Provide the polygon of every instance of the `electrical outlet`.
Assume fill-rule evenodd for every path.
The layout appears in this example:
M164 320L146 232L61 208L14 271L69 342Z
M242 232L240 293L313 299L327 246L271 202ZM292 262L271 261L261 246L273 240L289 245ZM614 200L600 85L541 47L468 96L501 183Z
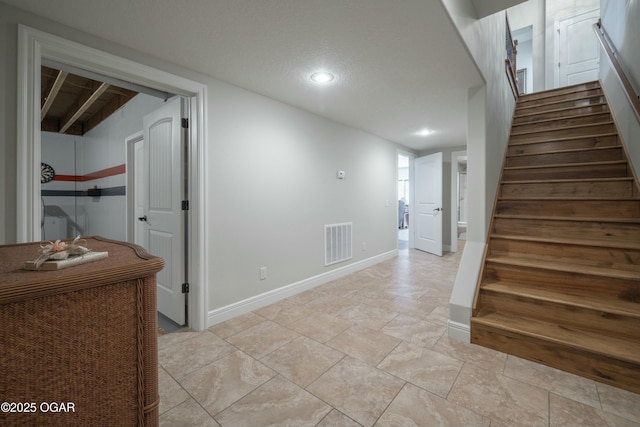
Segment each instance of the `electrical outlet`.
M366 251L367 247L366 242L363 242L362 245L362 251Z
M266 266L264 267L260 267L259 272L260 276L260 280L264 280L267 279L267 268Z

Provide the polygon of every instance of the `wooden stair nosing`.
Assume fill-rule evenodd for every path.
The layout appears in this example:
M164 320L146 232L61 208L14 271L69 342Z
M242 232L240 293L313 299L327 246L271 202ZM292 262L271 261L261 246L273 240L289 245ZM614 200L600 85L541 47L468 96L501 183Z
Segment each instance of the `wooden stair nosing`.
M571 163L549 164L536 165L518 166L505 166L504 169L506 171L525 170L538 169L550 169L564 167L579 167L588 166L607 165L626 164L629 162L626 160L611 160L609 161L587 162Z
M508 184L512 185L517 184L533 184L556 183L585 183L594 181L597 182L620 182L629 181L634 182L634 178L631 176L626 176L622 177L613 177L591 178L578 178L556 179L548 179L526 180L504 180L499 184Z
M599 91L604 92L601 85L596 86L586 87L585 86L581 87L574 86L568 90L563 90L564 88L557 88L535 93L524 94L518 98L517 104L525 104L534 101L540 101L578 95L579 97L574 99L583 99L594 95L589 95L585 96L584 92Z
M497 200L502 201L567 201L571 202L580 201L608 201L612 202L619 201L624 201L629 202L640 201L640 196L633 197L597 196L546 196L534 196L526 195L521 197L507 196L499 196Z
M559 113L566 112L566 111L592 107L607 107L607 110L599 113L611 113L606 102L596 103L587 105L566 107L552 110L546 110L544 111L527 113L518 115L514 113L514 120L538 115ZM573 116L565 116L561 118L571 117ZM527 122L528 123L534 123L537 121ZM517 123L517 125L523 124L525 123Z
M510 141L508 146L513 146L530 145L543 143L554 142L569 142L573 140L577 140L593 138L598 138L617 137L619 133L615 132L607 132L607 133L587 135L579 135L566 137L554 138L532 141ZM613 146L617 146L617 144Z
M513 132L509 135L512 137L516 136L531 135L540 133L545 132L557 132L570 130L581 129L589 127L608 125L615 125L614 121L610 120L597 123L592 123L576 125L564 126L559 127L550 129L537 129L520 132Z
M617 270L609 268L594 267L590 267L580 264L573 264L562 262L541 261L519 257L499 256L490 255L486 257L486 262L496 264L536 269L541 270L600 277L625 280L637 281L640 286L640 275L636 272L624 270Z
M522 297L525 303L540 301L640 319L639 304L631 303L615 304L587 294L575 296L573 292L580 293L583 285L605 283L623 285L635 290L640 283L640 273L633 262L640 247L640 242L596 239L582 239L491 233L488 239L504 239L525 242L547 243L554 246L531 246L526 243L496 243L497 252L487 254L482 267L490 269L497 277L512 278L492 287L489 277L483 279L478 292L494 292ZM507 158L525 158L512 163L525 163L528 157L568 153L567 159L550 156L552 161L576 160L571 153L620 149L621 145L614 120L610 119L590 123L576 124L581 118L597 120L605 114L612 115L601 86L596 82L576 85L575 90L552 90L542 96L522 97L515 106ZM623 384L629 374L636 381L635 368L628 365L640 365L640 342L599 335L579 328L579 319L576 327L497 313L489 313L479 305L472 319L472 339L474 325L487 325L476 334L478 341L496 339L501 343L485 344L500 351L501 344L512 351L520 351L509 342L520 342L524 349L535 350L537 344L541 350L537 358L548 358L553 366L554 351L551 344L559 346L559 366L579 374L596 375L608 381L608 374ZM499 197L503 211L513 210L516 214L494 214L494 218L581 222L588 228L604 226L606 233L623 237L619 232L628 232L632 237L640 220L635 211L640 197L634 189L631 197ZM554 169L558 169L559 176L582 176L579 168L596 167L600 176L604 170L619 172L605 175L625 175L618 165L628 164L627 159L606 161L531 165L503 167L503 177L514 175L511 181L501 179L500 184L538 184L606 182L634 182L633 177L557 178L543 179ZM574 202L585 201L584 207L575 212L583 217L526 214L525 207L536 205L536 201L548 201L561 212L568 209L552 202L565 201L572 211ZM629 202L620 206L632 210L628 218L588 218L590 209L607 200ZM506 288L503 284L525 278L527 271L543 283L571 284L564 293L557 294L534 283L520 285L518 290ZM554 132L568 133L612 124L612 132L554 137ZM597 355L604 364L597 368L589 367L588 356L579 356L579 351ZM583 362L582 367L573 368L561 359L573 355ZM508 298L494 297L485 301L497 310ZM504 223L506 232L518 233L518 223ZM599 262L600 248L610 249L611 257ZM628 257L626 262L617 269L614 254ZM563 228L563 223L541 223L548 228ZM567 254L559 257L546 256L543 247L557 254ZM535 234L535 223L522 231ZM585 148L569 148L572 141ZM519 267L525 268L524 273L513 274ZM562 250L562 245L572 245L576 248ZM511 147L515 151L535 151L510 154ZM551 117L554 111L562 112L559 117ZM588 258L581 263L579 253ZM579 246L590 246L594 249L580 249ZM531 189L522 189L528 192L540 193ZM591 153L579 157L592 158ZM529 170L535 172L527 179ZM583 312L592 318L594 313ZM509 256L510 249L517 255ZM521 202L510 205L509 201ZM590 213L601 212L598 208Z
M536 156L541 156L557 154L562 154L583 153L593 151L622 150L623 147L620 145L612 145L610 146L596 147L578 148L558 150L553 150L542 152L526 153L506 154L506 158L520 158Z
M532 122L520 123L516 123L512 125L512 130L514 127L518 127L534 125L546 123L550 123L558 121L585 118L601 115L607 115L611 117L611 112L607 111L605 112L600 112L580 114L569 116L564 116L545 119L530 121ZM611 121L611 118L598 122L588 123L591 124L597 124L606 123ZM537 131L544 130L552 130L550 129L540 129ZM553 128L554 130L557 128Z
M576 106L583 106L596 105L602 103L604 98L604 94L602 92L601 94L597 94L586 97L579 98L557 99L552 101L529 105L526 105L523 103L516 104L516 107L514 111L514 116L517 115L517 116L521 115L524 110L536 109L540 112L548 111L553 108L553 106L565 103L574 103L587 101L589 103L583 104L572 104L571 107ZM595 103L590 101L589 100L597 99ZM545 109L545 107L550 107L549 110Z
M524 94L520 95L519 99L525 101L529 99L527 98L537 99L556 96L558 95L574 93L582 91L587 90L597 89L602 87L598 79L593 81L578 83L558 88L552 88L532 93Z
M585 295L576 295L540 287L532 286L512 281L491 281L481 284L481 291L486 291L514 296L518 296L562 305L603 312L616 315L640 319L640 304L624 301L617 300L613 302L609 302L602 298Z
M577 328L568 328L529 318L524 318L495 313L491 313L471 318L471 323L479 323L495 329L499 329L553 343L559 346L570 347L581 351L588 352L634 364L640 365L640 345L629 340L625 340L609 336L582 331ZM627 347L635 347L628 351Z
M520 219L544 220L557 221L565 221L588 222L600 222L623 223L629 223L640 224L640 218L634 218L624 217L620 218L614 217L579 217L573 216L569 217L563 216L555 216L549 215L545 216L527 215L499 214L495 214L495 218Z
M614 240L574 238L560 237L507 234L497 233L491 233L489 236L490 239L497 239L517 241L524 241L536 243L543 243L577 246L585 246L608 249L636 250L640 251L640 242L636 242L631 240Z
M560 88L556 88L534 93L521 95L518 99L518 103L526 103L534 101L538 101L568 96L581 95L585 92L603 90L601 85L599 84L590 85L589 83L583 83L579 84Z

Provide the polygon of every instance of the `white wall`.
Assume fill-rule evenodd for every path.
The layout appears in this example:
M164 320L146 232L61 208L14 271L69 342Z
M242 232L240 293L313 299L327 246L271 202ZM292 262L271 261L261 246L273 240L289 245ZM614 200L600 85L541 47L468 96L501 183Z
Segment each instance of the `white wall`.
M640 33L637 28L637 24L640 20L640 2L626 2L626 8L622 2L615 0L602 0L601 9L601 17L603 29L613 44L619 61L624 63L626 77L635 82L640 82L640 55L638 55L638 46L640 46ZM605 52L601 49L600 76L610 107L632 163L637 179L640 175L640 124L634 114L632 108L623 91L622 86ZM636 95L640 92L636 84Z
M608 37L611 41L628 78L631 82L635 89L636 93L640 93L640 54L639 50L640 42L640 32L638 29L638 23L640 19L640 4L636 1L602 0L600 2L602 26L605 30Z
M125 138L142 129L142 120L145 115L162 105L163 100L140 93L124 106L83 136L75 136L44 132L41 138L42 161L51 164L58 174L85 177L99 171L125 164L126 160ZM67 196L44 196L45 204L59 206L83 229L83 234L87 236L98 235L118 240L126 240L126 193L121 195L105 195L101 197L88 197L85 191L95 186L104 190L126 186L126 174L121 174L85 181L54 181L42 185L42 190L75 191L79 197ZM48 233L47 240L74 236L67 235L59 236Z
M533 93L533 81L535 77L533 71L533 40L530 39L519 43L517 49L517 70L525 69L526 71L525 93Z
M477 130L471 129L469 133L484 132L484 140L476 139L478 135L473 135L474 142L486 156L478 162L469 155L469 192L483 195L484 200L477 208L476 216L480 218L473 230L469 227L470 239L484 241L491 216L496 191L508 138L515 101L508 83L504 67L505 51L504 47L505 17L504 11L476 21L474 13L468 0L445 0L445 4L486 81L485 118L486 128Z
M532 43L531 47L532 57L532 92L540 91L553 88L555 84L555 74L557 67L556 52L557 34L555 30L555 23L561 19L577 13L599 8L600 0L531 0L510 8L507 11L512 31L531 26L532 32ZM620 4L624 2L611 1L611 3Z
M507 11L512 33L524 28L530 28L531 35L530 44L526 42L519 44L517 63L518 68L525 66L530 69L528 72L528 86L527 93L545 90L545 16L544 12L545 8L545 0L531 0L510 8ZM527 64L521 64L521 57L526 59Z
M506 28L505 12L498 13L479 20L475 18L475 12L469 0L444 0L443 2L483 75L487 85L469 92L469 131L467 144L468 160L468 188L470 212L467 233L467 240L450 302L450 322L449 335L468 340L471 309L482 257L510 128L512 115L515 103L505 72L504 61L506 57L504 40Z
M204 205L208 216L203 231L208 276L193 285L195 295L202 295L206 285L209 296L206 302L210 322L221 320L227 315L236 314L248 307L242 302L259 300L261 295L272 293L300 283L313 284L342 269L342 264L324 268L323 245L323 225L336 222L353 221L354 258L345 264L354 268L397 254L397 210L397 145L379 138L188 70L188 63L183 67L161 61L144 53L111 43L15 9L0 2L0 32L8 37L0 38L0 151L5 166L0 174L6 196L0 199L3 218L0 237L3 243L15 242L16 212L16 118L15 107L17 96L17 27L19 23L202 83L206 85L206 175ZM258 270L262 266L268 267L268 278L260 282ZM346 170L346 180L335 179L337 170Z
M211 279L209 307L213 310L331 270L324 266L323 233L325 224L353 222L354 262L394 250L397 238L396 216L397 146L379 138L232 86L218 83L211 85L210 122L211 139L216 142L209 149L210 178L214 188L209 204L212 220L207 232L212 245L210 255L214 273ZM263 265L268 268L268 280L260 281L258 272ZM338 169L347 172L343 181L335 178Z
M126 164L126 153L125 138L136 132L141 131L143 117L161 106L164 100L139 93L124 106L81 138L78 148L78 161L79 169L78 174L84 176L106 169ZM126 240L127 215L126 194L120 195L106 195L98 198L90 197L82 197L82 205L88 219L87 229L84 235L98 235L118 240ZM126 173L79 183L79 190L84 191L95 186L104 189L126 186Z
M66 175L73 176L77 175L76 164L76 153L75 148L80 137L70 135L47 132L43 132L41 138L42 153L41 157L43 162L52 166L56 175ZM77 183L73 181L62 181L54 180L41 185L41 190L46 194L50 191L54 191L56 195L43 195L42 200L46 206L57 206L82 228L84 228L84 217L79 218L77 214L77 199L74 195ZM68 237L66 224L67 220L53 217L45 217L45 224L43 240L50 241Z

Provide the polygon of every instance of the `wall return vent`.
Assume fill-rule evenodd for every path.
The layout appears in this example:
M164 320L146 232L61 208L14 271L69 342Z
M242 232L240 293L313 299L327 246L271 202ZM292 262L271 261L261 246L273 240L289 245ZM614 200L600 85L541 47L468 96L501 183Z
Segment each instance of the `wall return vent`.
M331 224L325 225L325 266L341 262L352 258L352 222L347 223Z

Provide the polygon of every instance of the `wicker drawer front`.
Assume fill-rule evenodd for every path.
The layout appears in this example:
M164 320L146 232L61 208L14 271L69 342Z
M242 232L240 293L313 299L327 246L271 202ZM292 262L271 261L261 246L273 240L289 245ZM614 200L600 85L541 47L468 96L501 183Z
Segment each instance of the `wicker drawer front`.
M29 412L0 412L0 425L121 426L158 425L156 284L154 270L162 269L162 260L154 257L139 258L136 250L145 256L139 248L112 242L98 240L89 243L109 250L109 262L97 261L90 272L84 267L82 276L87 286L80 284L75 266L64 272L30 272L7 270L0 277L0 346L2 353L0 360L0 394L2 401L14 404L9 410ZM125 259L130 264L128 269L141 277L124 278L117 263ZM26 245L0 247L0 253L23 252ZM110 270L117 281L103 284ZM55 288L46 288L47 276Z

